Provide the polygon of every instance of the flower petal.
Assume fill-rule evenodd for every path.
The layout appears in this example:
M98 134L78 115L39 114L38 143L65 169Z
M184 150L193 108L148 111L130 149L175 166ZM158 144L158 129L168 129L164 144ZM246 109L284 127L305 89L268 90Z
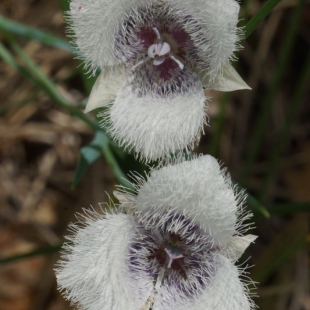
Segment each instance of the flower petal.
M195 301L178 308L169 308L172 310L189 310L189 306L191 310L250 310L255 308L254 303L249 297L249 293L246 284L242 283L239 278L239 270L228 259L221 255L218 255L218 261L219 267L211 285L207 286L202 294ZM154 310L162 310L166 308L154 308Z
M72 229L76 234L68 238L73 244L68 243L56 270L57 281L60 289L64 291L65 297L73 303L79 305L86 310L102 310L121 309L136 310L141 308L145 303L148 298L153 287L152 280L146 278L142 275L133 282L128 272L128 266L126 265L128 257L128 248L133 236L135 228L134 220L129 216L122 214L106 215L106 219L94 211L87 211L89 217L85 217L86 222L85 227L71 226Z
M147 213L151 206L156 208L164 222L167 209L186 216L201 227L207 233L214 238L215 245L224 245L231 240L231 238L242 226L238 218L241 216L243 196L235 192L229 176L225 174L225 170L221 169L216 159L211 156L205 155L194 159L190 161L185 161L179 164L171 165L153 170L145 182L138 188L137 207L139 213L139 218L150 218Z
M114 46L115 42L115 38L122 24L126 19L129 12L136 9L142 5L146 5L153 2L153 0L116 0L112 1L108 0L72 0L70 4L70 10L68 13L68 21L71 26L72 36L80 52L88 64L89 64L94 68L114 65L120 63L120 61L115 55Z
M118 93L115 101L110 107L106 114L101 114L110 124L109 132L113 138L119 142L121 146L134 151L147 160L155 160L169 154L185 148L187 150L191 149L191 145L198 139L206 121L205 116L205 96L200 82L195 89L188 90L186 93L180 93L177 95L160 96L156 97L151 94L141 95L133 91L132 87L128 86L121 89Z
M237 236L233 237L231 241L227 243L223 250L223 251L228 258L229 258L234 262L236 262L242 255L246 249L250 244L256 240L257 236L248 234L250 235L242 236Z
M223 72L217 74L212 81L210 74L200 73L200 76L203 86L209 89L212 89L220 91L226 91L226 92L244 89L251 89L241 77L231 64L228 61L223 67L221 71Z
M190 34L191 38L198 49L199 57L203 60L202 63L197 65L208 69L211 74L218 72L223 64L233 57L233 52L239 49L238 42L240 38L240 34L241 30L237 28L238 19L238 15L240 7L237 1L231 0L194 0L190 1L180 0L166 0L167 8L171 14L179 17L180 23L184 25L185 31Z
M105 106L112 102L115 99L117 91L121 88L122 84L124 84L126 78L122 66L115 66L113 67L104 67L101 72L96 81L93 87L90 95L85 109L85 113L89 112L97 108Z

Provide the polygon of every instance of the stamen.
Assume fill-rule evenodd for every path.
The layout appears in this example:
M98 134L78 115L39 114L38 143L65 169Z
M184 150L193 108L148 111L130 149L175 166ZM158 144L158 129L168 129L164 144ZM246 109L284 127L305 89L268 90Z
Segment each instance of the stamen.
M152 28L155 33L158 40L161 40L161 36L157 28L155 27Z
M177 63L180 69L183 70L184 66L182 62L175 57L171 52L171 48L169 44L163 40L158 29L155 27L152 28L155 33L158 40L158 42L153 44L148 48L147 53L147 57L136 64L131 68L132 72L134 70L141 65L151 58L154 59L153 64L154 66L158 66L162 64L165 60L165 59L170 57L173 61Z
M174 260L181 258L183 258L183 256L179 249L176 247L172 246L168 244L167 244L164 250L165 250L166 254L167 254L166 259L167 267L170 268Z
M138 67L144 63L150 58L148 57L147 57L143 59L132 67L131 70L133 71Z
M184 68L184 67L183 63L174 56L172 55L170 55L170 58L177 63L180 69L183 70Z

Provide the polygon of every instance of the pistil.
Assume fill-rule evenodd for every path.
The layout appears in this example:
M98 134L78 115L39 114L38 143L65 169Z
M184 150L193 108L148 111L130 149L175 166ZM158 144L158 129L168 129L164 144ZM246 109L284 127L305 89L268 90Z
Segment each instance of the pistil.
M183 258L183 254L181 253L180 249L176 247L169 244L168 243L165 247L164 251L165 251L167 255L166 256L166 262L167 268L169 268L170 269L172 264L174 260L178 259Z
M154 59L153 64L154 66L158 66L162 64L168 58L172 59L173 61L177 63L180 69L183 71L184 67L183 63L174 56L171 51L171 47L170 47L169 43L165 42L160 33L156 27L152 28L155 33L157 38L157 42L148 47L147 54L148 56L143 59L132 67L131 70L135 70L136 68L144 63L150 59Z

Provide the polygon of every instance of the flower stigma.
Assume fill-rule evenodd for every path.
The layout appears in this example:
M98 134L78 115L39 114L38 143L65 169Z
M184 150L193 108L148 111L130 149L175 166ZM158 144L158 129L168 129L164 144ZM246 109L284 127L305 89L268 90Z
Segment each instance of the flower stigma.
M148 60L150 59L154 59L153 64L154 66L158 66L164 63L167 58L171 58L179 67L183 71L184 67L183 63L179 60L172 54L170 44L164 41L159 31L156 27L152 28L156 35L156 42L148 47L147 52L148 56L140 61L135 65L131 68L131 70L135 70L136 68L144 63Z
M166 262L167 268L171 268L173 261L178 259L183 258L183 254L181 253L180 249L169 244L167 244L164 249L167 255L166 258Z

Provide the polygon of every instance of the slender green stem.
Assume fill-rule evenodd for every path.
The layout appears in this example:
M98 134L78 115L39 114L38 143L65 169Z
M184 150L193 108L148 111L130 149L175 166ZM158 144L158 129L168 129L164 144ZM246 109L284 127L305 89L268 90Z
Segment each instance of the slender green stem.
M121 184L126 187L129 188L132 186L128 179L121 169L112 152L110 148L105 148L103 151L103 153L105 157L106 160L113 171L115 176L120 184Z
M43 247L26 253L14 255L9 257L4 258L0 258L0 265L3 264L13 263L14 262L28 258L35 257L35 256L48 255L52 253L54 253L60 250L64 243L62 242L60 243L55 245Z
M71 114L76 116L89 125L93 130L99 130L100 128L96 122L90 118L77 108L69 104L65 98L60 94L56 86L24 52L17 43L11 36L9 40L12 47L17 54L23 61L26 66L26 68L16 63L15 59L11 56L9 51L0 43L1 48L0 51L0 56L11 66L23 75L32 82L33 82L47 93L52 100L59 106L67 110Z
M250 20L246 25L245 28L245 39L249 37L249 36L256 28L261 22L261 21L267 17L274 8L281 0L268 0L262 7Z
M32 27L27 26L27 25L16 22L2 16L0 16L0 30L4 31L30 39L40 42L47 45L66 50L70 52L75 53L75 48L65 40L62 39Z
M0 56L10 65L21 73L29 73L24 77L30 78L31 81L35 81L37 86L38 85L44 90L57 105L63 108L71 114L76 116L82 120L86 123L93 129L97 131L102 130L99 126L97 122L91 119L86 115L78 109L70 105L61 95L58 91L56 86L53 83L34 63L24 52L15 41L11 38L9 38L12 47L16 53L24 62L27 66L27 70L24 69L20 70L22 67L16 63L14 59L0 42ZM103 153L108 163L111 167L118 181L122 183L126 183L127 187L130 184L125 181L126 177L120 168L108 144L104 150ZM110 143L110 139L107 136L107 138Z
M260 195L263 199L267 191L274 176L275 172L277 168L278 160L285 147L291 128L298 114L300 107L303 102L303 96L308 89L308 85L310 78L310 55L308 55L304 69L297 83L294 94L293 94L289 109L287 113L286 119L280 134L277 142L271 153L270 159L268 165L267 173L264 180L261 190Z
M299 25L301 15L303 11L305 0L300 0L299 4L296 7L293 14L290 22L288 26L280 52L279 58L273 78L271 85L265 96L263 100L263 106L258 116L256 125L254 129L249 148L244 169L241 180L241 184L246 184L249 173L251 168L257 157L265 131L267 127L271 109L277 93L277 91L281 83L282 79L287 67L287 64L290 58L296 33Z
M270 214L269 209L267 209L253 196L249 194L247 194L247 203L251 206L254 212L255 213L260 214L267 218L270 218Z

